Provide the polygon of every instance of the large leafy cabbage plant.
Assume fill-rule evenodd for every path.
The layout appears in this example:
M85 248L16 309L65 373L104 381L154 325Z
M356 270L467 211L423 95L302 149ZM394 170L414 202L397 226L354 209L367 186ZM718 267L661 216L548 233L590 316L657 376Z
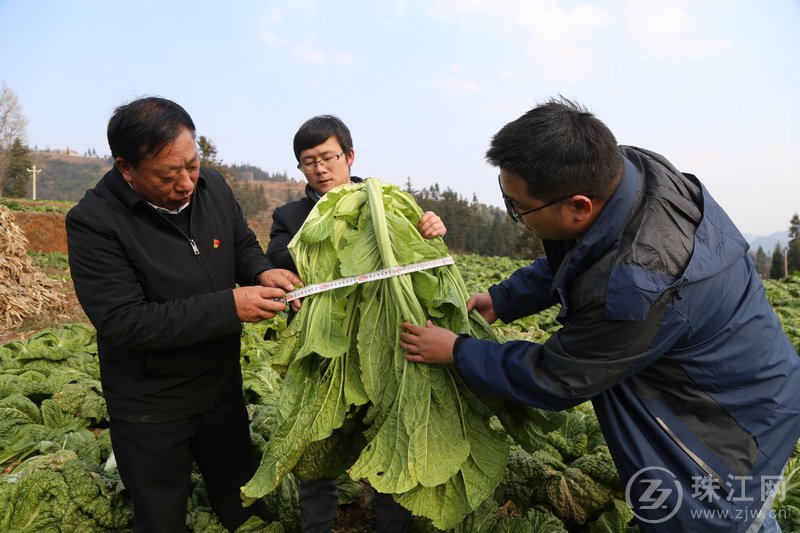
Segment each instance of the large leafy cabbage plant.
M494 415L506 424L513 419L502 404L477 397L465 384L453 366L416 364L406 361L398 343L401 321L423 324L428 319L445 328L483 338L493 337L491 328L476 315L468 316L465 304L468 294L456 266L451 265L341 288L307 297L297 316L285 332L277 364L286 368L275 427L258 471L242 490L245 500L260 497L274 490L289 471L304 472L307 478L318 476L334 477L346 470L353 479L366 479L377 491L388 493L416 515L428 517L437 528L452 528L491 495L503 475L510 441ZM324 195L288 247L305 283L316 283L446 256L448 251L442 239L423 240L416 228L422 211L409 194L371 178L362 183L343 186ZM517 417L521 426L530 425L527 417ZM523 430L537 432L536 427Z

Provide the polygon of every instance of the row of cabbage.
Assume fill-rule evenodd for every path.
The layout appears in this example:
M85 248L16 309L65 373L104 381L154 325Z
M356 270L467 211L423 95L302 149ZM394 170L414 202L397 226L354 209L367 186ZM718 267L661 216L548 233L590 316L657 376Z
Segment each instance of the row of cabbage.
M75 324L42 331L27 339L0 346L0 494L0 531L132 531L132 509L115 465L108 432L108 417L100 385L94 331L85 325ZM623 499L623 490L591 408L586 404L535 426L549 431L532 430L526 435L513 436L504 477L490 497L453 529L457 531L568 531L623 532L634 529L630 524L633 515ZM243 338L242 361L245 396L249 405L253 446L263 453L268 448L282 383L281 375L274 371L270 360L278 353L285 320L281 317L275 321L247 327ZM299 531L298 476L303 477L302 467L295 474L287 475L267 499L277 518L267 525L256 519L242 526L241 531ZM768 295L796 347L800 339L800 275L778 282L765 282ZM456 260L469 291L482 291L525 263L460 255ZM192 531L224 531L211 510L201 478L195 474L186 524ZM542 341L558 326L553 311L498 327L501 335ZM786 511L778 515L785 532L800 528L800 487L790 485L780 503ZM345 475L340 477L340 497L342 506L363 505L371 489ZM438 531L428 519L414 518L414 531ZM787 477L799 469L796 456L787 470ZM352 531L369 531L369 524L354 525Z

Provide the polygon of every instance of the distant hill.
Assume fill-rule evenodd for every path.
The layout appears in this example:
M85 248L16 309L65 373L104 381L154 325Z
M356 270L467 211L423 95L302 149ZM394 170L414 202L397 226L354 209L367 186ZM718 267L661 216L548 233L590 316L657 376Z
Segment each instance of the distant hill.
M74 153L35 151L30 153L33 161L42 171L37 177L37 198L75 202L81 198L86 190L94 186L97 182L114 164L111 158L81 156ZM288 185L288 189L296 189L286 172L274 173L267 172L253 165L240 164L238 165L224 166L224 172L234 180L262 182Z
M226 170L235 178L243 180L251 180L277 182L284 182L291 181L286 172L274 173L266 172L260 168L253 165L245 164L234 164L232 165L226 166Z
M241 188L245 186L261 188L263 195L263 208L254 212L253 208L245 211L249 224L258 237L260 242L264 243L268 242L269 231L272 224L272 213L274 209L286 203L304 197L305 182L293 181L282 182L270 181L251 181L231 180L231 185L238 198L242 195Z
M55 152L33 151L31 155L32 161L42 171L37 176L37 199L55 200L76 202L82 197L86 190L94 186L101 177L111 168L112 162L110 158L86 157Z
M305 183L289 179L286 173L270 173L251 165L241 164L223 168L235 193L242 204L249 222L260 239L265 242L271 225L271 215L275 207L303 196ZM112 168L113 162L111 158L81 156L73 153L38 151L31 151L32 162L42 171L37 176L37 200L56 200L75 203L82 198L86 191L94 186L105 173Z
M449 189L442 191L437 184L426 189L413 191L409 180L409 190L423 209L436 212L449 226L444 242L457 253L474 253L482 255L534 258L542 253L541 244L534 234L526 231L523 225L514 223L503 209L479 203L476 198L469 200ZM268 242L274 208L304 196L305 180L289 179L286 173L270 173L249 164L227 165L217 164L216 168L225 174L250 226L255 232L263 247ZM58 200L75 204L112 166L112 159L105 157L80 156L74 153L33 151L30 157L41 172L37 177L37 200Z
M749 244L752 252L756 252L760 246L766 254L770 255L774 250L777 243L780 243L781 247L784 248L788 246L788 230L778 232L765 236L760 236L746 235Z

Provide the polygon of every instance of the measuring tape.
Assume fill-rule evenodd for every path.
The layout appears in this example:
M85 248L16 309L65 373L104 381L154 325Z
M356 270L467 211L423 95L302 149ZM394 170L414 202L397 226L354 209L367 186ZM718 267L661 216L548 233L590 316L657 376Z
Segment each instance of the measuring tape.
M450 255L442 258L431 260L400 266L383 269L351 277L341 278L326 282L309 285L285 294L285 300L287 303L306 296L360 283L389 278L422 270L454 264L454 259Z

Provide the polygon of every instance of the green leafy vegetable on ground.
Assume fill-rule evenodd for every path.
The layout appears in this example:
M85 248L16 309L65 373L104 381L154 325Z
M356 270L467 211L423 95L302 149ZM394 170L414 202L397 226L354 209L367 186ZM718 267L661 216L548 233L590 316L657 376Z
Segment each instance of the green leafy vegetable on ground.
M63 506L57 495L63 496L64 465L72 463L68 470L74 485L86 488L80 478L92 478L98 491L80 494L81 501L98 500L87 508L98 509L119 501L129 512L118 509L104 516L130 516L131 504L116 471L101 394L94 331L83 325L66 325L0 346L0 459L0 532L29 524L27 531L103 531L96 516L79 505ZM498 417L489 424L513 440L504 474L495 490L451 531L455 533L528 532L622 533L635 530L630 509L619 496L618 477L589 403L566 412L550 413L507 404L492 409ZM266 451L278 416L283 379L270 365L281 352L282 333L286 326L285 315L244 329L241 359L254 448ZM336 530L342 533L359 533L371 530L368 497L372 489L342 473L339 478L341 502ZM299 531L297 478L290 473L267 499L269 508L278 514L270 526L254 519L239 531ZM767 295L795 347L800 346L800 273L779 281L764 281ZM454 257L469 292L482 292L526 263L498 258ZM784 488L772 505L783 531L800 531L800 472L798 447L785 471ZM543 340L558 326L553 310L506 324L496 324L482 335L504 335L514 339ZM198 473L194 474L186 527L192 531L224 531L207 502ZM522 473L532 454L548 467L532 478L553 478L552 486L567 492L550 502L547 484L534 487ZM412 532L436 533L442 530L423 517L414 517ZM366 439L360 427L364 422L352 413L335 433L356 430ZM591 518L583 525L566 518L566 504ZM612 500L603 508L592 512L587 509L606 499L605 488L611 488ZM564 474L569 468L580 470L587 477ZM66 520L61 525L48 525L56 515ZM130 526L107 528L122 532L133 530ZM344 467L333 462L328 464L333 472ZM356 413L366 418L371 409L365 408ZM303 466L324 465L301 460ZM586 488L575 485L575 480L585 482ZM595 494L595 498L582 498L583 493ZM32 473L50 469L50 475ZM325 439L319 445L333 445ZM602 489L591 493L592 486ZM354 511L349 517L341 512Z
M124 499L113 492L114 480L108 480L98 465L80 460L76 454L69 450L61 450L52 454L33 457L20 464L11 475L0 476L0 531L116 531L131 527L133 515L131 507Z

